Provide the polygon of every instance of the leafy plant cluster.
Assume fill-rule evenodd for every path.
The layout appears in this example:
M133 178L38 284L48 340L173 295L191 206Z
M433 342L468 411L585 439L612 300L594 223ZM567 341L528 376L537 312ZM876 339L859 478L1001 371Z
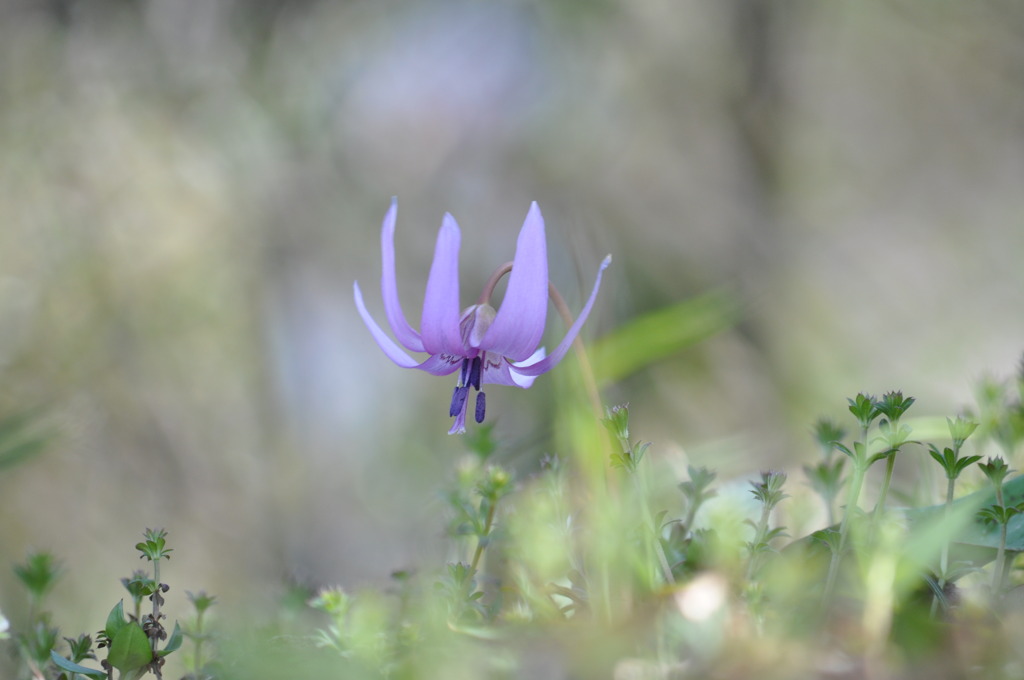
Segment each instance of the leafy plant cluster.
M819 457L796 474L766 470L739 489L707 467L687 465L681 482L653 448L631 434L628 405L606 409L600 431L567 456L546 455L533 473L519 479L500 459L502 448L488 424L466 439L471 451L456 467L450 488L443 493L451 555L443 567L394 572L389 588L323 588L304 597L320 623L300 631L222 635L214 658L203 616L215 600L205 595L189 596L196 613L192 626L167 629L159 564L170 555L164 531L149 531L136 547L151 569L123 579L130 605L116 604L99 634L61 639L43 605L63 567L48 553L35 554L15 569L30 599L30 621L11 632L0 618L0 632L17 646L27 678L162 678L163 660L192 638L189 680L286 677L393 678L623 677L628 678L957 677L1018 678L1024 660L1013 633L1024 620L1024 601L1017 558L1024 549L1024 478L1012 474L1024 437L1024 373L1008 383L985 382L977 410L946 419L944 432L920 442L913 398L895 390L876 397L863 392L847 400L848 420L820 420L812 429ZM808 514L824 528L792 539L786 526Z
M204 632L203 615L215 600L204 593L187 595L196 612L194 625L186 631L176 622L170 634L165 627L164 596L171 588L160 577L161 560L170 559L171 548L166 547L166 531L146 529L143 541L135 544L141 559L147 560L152 570L140 569L120 580L132 604L127 612L123 599L113 606L101 630L93 634L83 633L75 637L61 637L61 630L52 623L52 615L45 607L45 601L65 568L50 552L31 553L24 563L15 566L14 571L29 597L29 620L23 631L12 634L27 677L38 679L74 680L82 678L97 680L135 680L149 674L161 679L166 658L180 649L187 637L194 641L193 670L186 678L196 680L214 677L205 662L202 646L208 635Z

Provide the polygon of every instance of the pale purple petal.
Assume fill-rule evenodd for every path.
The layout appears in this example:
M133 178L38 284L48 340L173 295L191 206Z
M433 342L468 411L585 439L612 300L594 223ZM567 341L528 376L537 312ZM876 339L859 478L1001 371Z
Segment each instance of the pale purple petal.
M499 357L499 361L484 362L481 380L481 384L494 384L512 387L522 387L515 380L510 372L510 365L508 361L498 355L492 355L495 357Z
M544 222L538 206L533 202L518 237L516 251L506 293L496 317L480 344L480 348L519 361L525 359L535 351L543 335L547 310L548 288L548 274Z
M420 352L425 350L419 333L412 328L407 321L400 304L397 289L395 259L394 236L397 213L397 198L393 198L391 205L383 220L381 236L382 264L381 289L387 320L398 341L411 351Z
M456 419L449 431L448 434L464 434L466 430L465 422L466 418L466 412L469 400L468 397L463 403L461 409L456 416Z
M420 364L407 354L385 333L369 314L364 303L357 281L354 285L354 295L357 308L365 324L368 328L379 346L392 361L403 368L415 368Z
M591 295L580 313L561 342L550 355L534 363L523 366L519 365L514 367L515 372L522 376L537 376L553 368L565 355L587 318L590 312L598 292L603 272L611 262L610 255L602 261Z
M441 354L464 355L465 351L461 339L459 327L460 312L459 303L458 257L460 245L460 232L457 224L450 214L445 214L437 239L434 257L426 289L421 327L424 350L433 355Z
M546 352L544 347L540 347L532 355L522 362L513 363L510 367L510 375L516 386L523 388L529 388L532 384L536 377L535 375L524 375L518 372L521 363L527 365L531 365L539 361L545 357Z
M486 353L484 360L481 383L486 384L498 384L512 387L529 388L535 380L535 376L524 376L517 373L515 364L511 364L505 358L495 354ZM526 360L529 364L538 361L544 357L545 350L540 348Z
M443 354L441 355L433 355L423 362L413 367L424 371L436 376L443 376L448 375L459 369L463 362L463 357Z

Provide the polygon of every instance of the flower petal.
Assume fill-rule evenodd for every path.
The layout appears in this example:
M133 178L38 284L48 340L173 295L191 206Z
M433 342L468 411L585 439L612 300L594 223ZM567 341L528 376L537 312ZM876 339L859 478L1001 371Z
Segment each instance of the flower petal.
M463 357L444 354L439 355L433 355L423 362L413 367L424 371L436 376L443 376L448 375L459 369L463 362Z
M424 361L418 362L407 354L384 332L367 311L360 289L357 282L354 285L354 295L357 308L363 320L379 346L390 359L400 367L419 369L437 376L442 376L450 374L459 368L463 361L463 357L445 354L433 355Z
M587 318L590 312L598 292L603 272L611 262L610 254L602 261L591 295L577 318L567 332L567 334L551 354L537 362L526 365L515 365L512 369L522 377L529 376L537 376L553 368L565 355Z
M460 409L455 417L455 421L447 434L464 434L466 431L466 426L465 422L466 418L466 412L469 400L467 399L462 401Z
M543 335L547 313L548 273L544 222L537 203L533 201L518 238L515 256L505 296L494 320L480 344L480 348L517 361L524 360L535 351Z
M431 269L426 288L421 327L424 350L434 355L441 354L466 355L461 339L459 325L460 313L459 302L458 258L461 235L457 224L451 215L446 213L439 230Z
M383 220L381 235L382 267L381 289L387 320L398 341L411 351L420 352L425 351L420 334L409 325L403 312L398 296L396 278L394 236L397 211L397 198L392 198L391 205Z
M354 295L357 308L365 324L368 328L379 346L392 361L403 368L416 368L419 363L407 354L384 332L367 311L358 282L354 282Z
M481 384L496 384L527 389L533 384L536 376L525 376L517 374L517 364L512 364L502 357L495 361L495 357L499 357L499 355L487 353L484 358ZM544 357L545 352L544 348L540 348L525 361L532 363L538 361Z

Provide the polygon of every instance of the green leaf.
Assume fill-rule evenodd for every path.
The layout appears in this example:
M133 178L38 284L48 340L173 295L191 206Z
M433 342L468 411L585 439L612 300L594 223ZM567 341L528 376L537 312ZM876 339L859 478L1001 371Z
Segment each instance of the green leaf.
M993 559L1000 542L1000 530L997 525L989 524L978 518L974 518L954 534L953 542L954 550L965 554L965 558L975 565L985 564ZM974 515L977 511L995 504L995 490L990 488L981 490L959 499L953 503L953 511L961 511L967 516ZM1006 549L1015 552L1024 552L1024 515L1017 514L1009 518L1007 525ZM1024 501L1024 475L1003 484L1004 506L1013 507ZM908 514L915 529L917 524L940 519L945 507L941 504L925 508L908 510Z
M181 647L184 637L179 625L176 621L175 625L172 633L165 647L156 653L160 656L165 656L175 651Z
M83 675L100 680L106 680L107 674L105 671L82 666L67 659L59 655L54 651L50 650L51 659L55 665L64 670L74 673Z
M49 435L44 432L40 432L34 427L38 419L38 413L34 411L25 411L0 420L0 469L12 466L24 461L43 450L49 442Z
M123 610L123 599L109 612L104 631L108 639L112 641L120 630L128 623Z
M153 654L148 637L139 624L135 622L130 622L120 629L112 639L110 650L107 660L113 667L124 673L137 669L151 662L153 658Z
M596 372L600 383L616 382L660 361L733 325L739 317L739 307L731 297L721 292L712 292L647 314L633 320L594 343L591 351Z

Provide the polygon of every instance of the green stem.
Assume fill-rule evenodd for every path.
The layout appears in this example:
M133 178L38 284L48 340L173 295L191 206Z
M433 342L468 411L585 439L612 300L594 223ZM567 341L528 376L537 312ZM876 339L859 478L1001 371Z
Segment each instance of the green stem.
M160 576L160 559L159 556L153 562L155 590L152 596L153 607L152 614L153 625L158 627L160 619L160 602L162 595ZM159 642L159 637L155 636L150 639L152 649L155 655Z
M823 602L828 602L831 598L835 586L842 555L845 548L848 536L850 519L856 510L868 463L854 460L854 471L842 522L840 528L840 536L839 547L832 555L824 591Z
M944 540L940 557L940 565L938 583L939 592L944 591L947 582L946 578L948 570L949 549L950 543ZM947 489L943 515L943 523L948 528L951 515L956 477L952 476L947 476ZM932 600L930 614L934 618L937 612L939 601L939 597L936 593Z
M767 526L770 516L771 509L766 502L763 506L761 516L755 531L752 543L753 548L748 563L746 573L746 580L751 581L756 571L756 563L759 553L753 551L763 541L767 531Z
M992 586L991 585L993 603L998 602L1004 586L1004 568L1006 548L1007 526L1007 522L1001 522L1000 537L1000 542L994 564ZM1000 508L1004 508L1004 504L1002 484L1001 481L995 487L997 504Z
M944 512L944 524L948 526L951 515L956 477L948 477L947 489ZM948 569L949 549L949 543L947 540L943 545L940 562L941 576L940 585L945 585L945 577Z
M894 451L886 457L887 462L885 474L879 497L874 510L872 518L872 527L876 524L885 504L888 492L893 474L895 459L897 451Z
M654 520L646 501L645 491L638 477L639 473L635 470L631 472L634 480L634 484L643 517L644 525L648 528L653 550L658 560L663 579L669 584L675 584L675 579L662 545L658 528L654 524Z
M483 534L479 536L477 545L470 567L470 571L475 574L485 548L492 527L495 514L497 501L496 499L490 501L488 512L485 523Z
M203 666L202 660L203 626L203 621L204 611L198 611L196 621L196 634L195 657L194 662L195 666L194 670L194 674L197 679L200 678L200 672Z

